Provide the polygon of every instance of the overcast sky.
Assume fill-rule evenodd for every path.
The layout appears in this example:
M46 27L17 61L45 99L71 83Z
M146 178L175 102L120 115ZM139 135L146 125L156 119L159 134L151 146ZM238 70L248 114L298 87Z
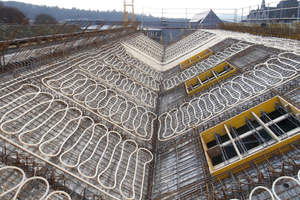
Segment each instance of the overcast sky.
M163 0L135 0L134 5L135 13L143 13L148 14L157 15L161 16L161 8L170 8L163 11L166 17L172 13L185 13L185 8L188 8L188 13L196 13L202 11L202 10L212 8L216 13L218 9L226 9L228 8L235 9L245 8L251 6L256 6L252 8L256 8L261 4L262 0L254 0L250 1L240 0L211 0L207 1L203 0L172 0L174 1L168 0L169 1ZM73 7L81 9L101 10L102 11L112 10L121 11L123 10L123 0L102 0L98 1L92 0L75 0L71 1L61 0L16 0L17 1L39 5L56 6L66 8L71 8ZM181 10L170 9L172 8L181 8ZM148 9L150 8L160 8L158 9ZM184 16L177 16L180 17L184 17L185 14L181 14ZM131 2L131 0L126 0L127 2ZM219 13L224 11L219 10ZM229 11L233 13L233 10ZM268 0L265 2L268 3ZM249 9L244 10L250 10ZM154 13L157 12L157 14Z
M134 5L135 13L143 14L149 15L150 14L157 17L178 18L184 18L191 19L195 14L207 11L211 8L216 14L224 20L228 20L229 21L234 19L235 9L237 9L237 19L239 19L243 16L247 16L250 10L249 8L251 5L251 9L257 9L259 4L260 6L263 0L254 0L250 1L240 0L207 0L209 1L201 0L172 0L174 1L168 0L169 1L163 0L135 0ZM60 0L14 0L37 5L56 6L62 8L66 8L70 9L73 7L80 9L106 11L110 10L123 11L123 0L102 0L98 1L92 0L72 0L74 1ZM271 2L270 6L276 6L280 0L266 0L267 5ZM126 0L129 4L132 0ZM162 12L162 7L163 8L163 15Z

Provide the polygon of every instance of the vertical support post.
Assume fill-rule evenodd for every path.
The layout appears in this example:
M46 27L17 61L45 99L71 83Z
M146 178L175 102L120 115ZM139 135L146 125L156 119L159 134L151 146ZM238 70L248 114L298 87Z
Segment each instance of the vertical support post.
M249 5L249 16L251 12L251 7ZM251 15L250 19L250 21L252 17ZM247 21L249 24L249 19Z
M300 9L300 2L299 0L298 8L297 21L299 21Z
M128 20L127 19L127 15L126 4L126 0L123 0L124 4L124 11L123 15L124 21L123 27L124 27L128 26L126 25Z
M237 23L237 9L235 9L234 18L234 22Z
M241 21L243 21L243 9L242 7L242 12Z
M142 18L141 27L142 32L143 31L143 27L144 19L144 8L143 6Z
M5 66L5 58L4 49L3 52L3 66Z
M269 19L269 15L270 3L268 5L268 9L267 22L271 21Z
M187 7L186 9L186 20L187 18Z
M187 7L186 10L186 16L185 29L187 28Z
M279 21L282 17L282 6L283 2L281 0L280 5L280 16L279 19L280 17Z
M134 16L134 0L132 0L132 5L131 3L132 9L132 15L131 24L133 28L134 26L134 21L135 23Z
M210 10L209 15L209 28L211 28L211 20L212 10Z

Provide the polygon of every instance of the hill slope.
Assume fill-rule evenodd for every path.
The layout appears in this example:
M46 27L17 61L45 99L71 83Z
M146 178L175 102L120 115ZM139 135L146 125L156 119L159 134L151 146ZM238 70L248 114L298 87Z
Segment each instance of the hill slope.
M77 8L68 9L56 7L41 6L13 1L5 1L7 2L3 2L5 6L15 7L17 8L25 14L27 13L27 17L31 19L34 19L35 15L42 13L50 14L58 20L60 21L64 21L67 19L76 19L79 17L85 19L91 20L95 20L99 19L111 21L123 21L123 12L111 11L102 11L96 10L98 11L85 10L75 9ZM152 21L160 21L161 19L162 18L150 16L143 16L140 14L136 14L135 19L139 21ZM184 19L167 19L165 20L172 21L187 21Z

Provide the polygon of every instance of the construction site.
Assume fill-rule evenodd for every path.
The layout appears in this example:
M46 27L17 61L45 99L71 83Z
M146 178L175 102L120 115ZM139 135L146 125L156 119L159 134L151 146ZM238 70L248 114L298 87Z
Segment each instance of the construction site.
M288 38L292 26L283 26L272 30L272 35L260 33L267 31L258 25L255 34L250 27L248 32L238 24L224 24L218 29L186 29L184 36L170 44L155 41L147 36L138 23L124 15L124 22L103 22L91 31L87 23L84 30L75 25L42 25L36 28L32 37L22 36L23 24L6 26L1 37L0 48L0 200L95 200L118 199L122 200L163 199L231 200L300 199L300 44L298 31ZM133 4L127 6L133 9Z

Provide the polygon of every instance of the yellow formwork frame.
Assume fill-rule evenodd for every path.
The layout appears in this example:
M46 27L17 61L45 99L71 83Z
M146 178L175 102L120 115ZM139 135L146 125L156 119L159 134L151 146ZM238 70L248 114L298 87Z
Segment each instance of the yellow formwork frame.
M213 56L213 51L209 49L207 49L199 53L180 63L180 66L182 70L184 70L190 67L194 64L196 64L196 63L201 61L211 56L212 54Z
M207 152L208 149L206 144L214 140L214 132L223 135L227 134L225 129L224 131L224 125L231 125L237 128L239 128L246 125L245 118L246 117L249 119L254 120L254 116L250 113L253 112L259 117L261 117L260 109L269 113L275 111L275 102L283 106L288 105L291 109L291 111L295 116L300 113L300 110L294 107L281 97L277 96L269 100L234 117L218 125L207 130L200 134L200 136L203 147L210 171L213 176L217 176L225 172L238 167L243 164L249 162L269 153L288 144L300 139L300 134L297 134L287 139L281 141L257 152L249 156L228 165L216 170L214 168L212 161ZM223 174L221 178L225 178L227 176Z
M237 73L237 70L233 66L226 62L223 63L209 70L190 80L185 83L187 93L191 96L195 95L197 93L201 92L201 91L209 88L213 85L230 77ZM206 78L207 76L210 78L214 76L214 71L221 73L226 65L228 65L231 69L232 70L228 72L208 82L204 83L200 86L190 91L189 88L191 84L193 85L197 85L199 81L201 83L206 81L208 79Z

